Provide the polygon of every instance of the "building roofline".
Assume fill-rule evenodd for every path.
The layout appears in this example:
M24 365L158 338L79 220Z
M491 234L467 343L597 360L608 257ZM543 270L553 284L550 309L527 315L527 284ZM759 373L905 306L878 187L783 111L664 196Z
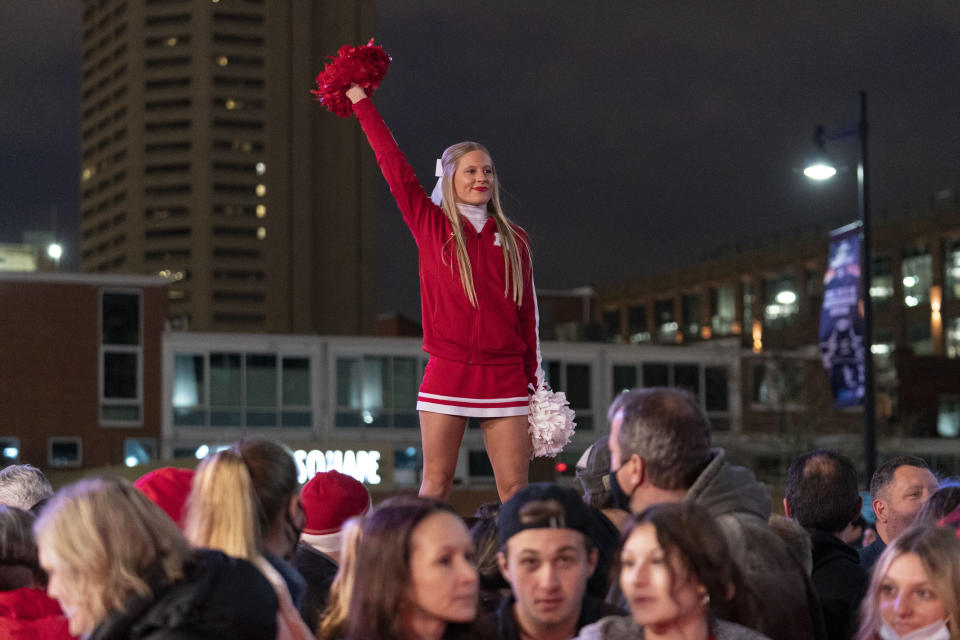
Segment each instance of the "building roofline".
M128 274L117 274L85 273L69 272L65 273L57 272L0 272L0 282L32 282L52 284L81 284L103 286L123 286L127 287L136 286L144 287L153 286L170 286L170 280L159 276Z

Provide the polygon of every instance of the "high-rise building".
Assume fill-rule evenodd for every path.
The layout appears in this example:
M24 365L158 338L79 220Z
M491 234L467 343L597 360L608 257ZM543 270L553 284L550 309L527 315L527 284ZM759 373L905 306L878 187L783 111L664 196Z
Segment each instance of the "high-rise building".
M366 42L373 34L374 0L85 0L83 17L81 218L82 266L84 271L160 274L171 280L169 307L172 324L196 330L342 334L373 333L375 324L376 166L356 124L327 115L308 92L326 57L343 44Z

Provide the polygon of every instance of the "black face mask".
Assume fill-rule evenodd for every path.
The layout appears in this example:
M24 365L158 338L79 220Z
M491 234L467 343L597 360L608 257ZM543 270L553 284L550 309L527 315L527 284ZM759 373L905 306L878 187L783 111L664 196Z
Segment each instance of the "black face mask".
M627 463L624 463L615 470L611 470L610 475L610 489L612 502L614 507L626 511L630 512L630 504L631 498L637 487L635 486L629 494L624 491L617 478L617 472Z

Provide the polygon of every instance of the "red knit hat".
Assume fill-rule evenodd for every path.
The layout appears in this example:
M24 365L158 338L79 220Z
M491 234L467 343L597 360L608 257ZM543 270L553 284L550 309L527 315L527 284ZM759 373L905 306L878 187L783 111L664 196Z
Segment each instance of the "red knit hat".
M148 498L159 506L182 528L181 523L187 498L190 492L194 470L169 467L164 467L148 473L141 477L134 483L135 487L145 494Z
M325 552L340 551L340 533L345 522L352 517L361 516L367 513L371 506L371 496L362 483L350 476L333 470L316 474L301 490L301 499L306 517L306 523L302 533L303 540Z

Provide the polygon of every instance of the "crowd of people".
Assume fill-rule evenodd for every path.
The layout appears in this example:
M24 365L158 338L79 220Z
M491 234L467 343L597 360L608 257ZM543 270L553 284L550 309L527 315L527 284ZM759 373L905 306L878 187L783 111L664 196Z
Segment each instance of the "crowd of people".
M865 546L862 502L854 462L838 452L819 448L795 458L786 471L783 516L773 515L769 492L748 469L734 465L712 444L709 423L691 395L674 388L636 389L617 397L609 409L610 436L593 444L576 466L582 490L550 483L530 484L466 517L434 497L394 496L375 504L364 484L335 471L322 472L300 487L293 454L277 441L247 438L208 456L195 471L163 467L133 482L111 477L87 478L54 491L42 472L25 463L0 470L0 637L16 639L210 639L429 640L445 638L527 640L669 638L693 640L770 639L953 640L960 638L960 488L939 480L923 459L901 455L882 462L869 484L877 538Z

